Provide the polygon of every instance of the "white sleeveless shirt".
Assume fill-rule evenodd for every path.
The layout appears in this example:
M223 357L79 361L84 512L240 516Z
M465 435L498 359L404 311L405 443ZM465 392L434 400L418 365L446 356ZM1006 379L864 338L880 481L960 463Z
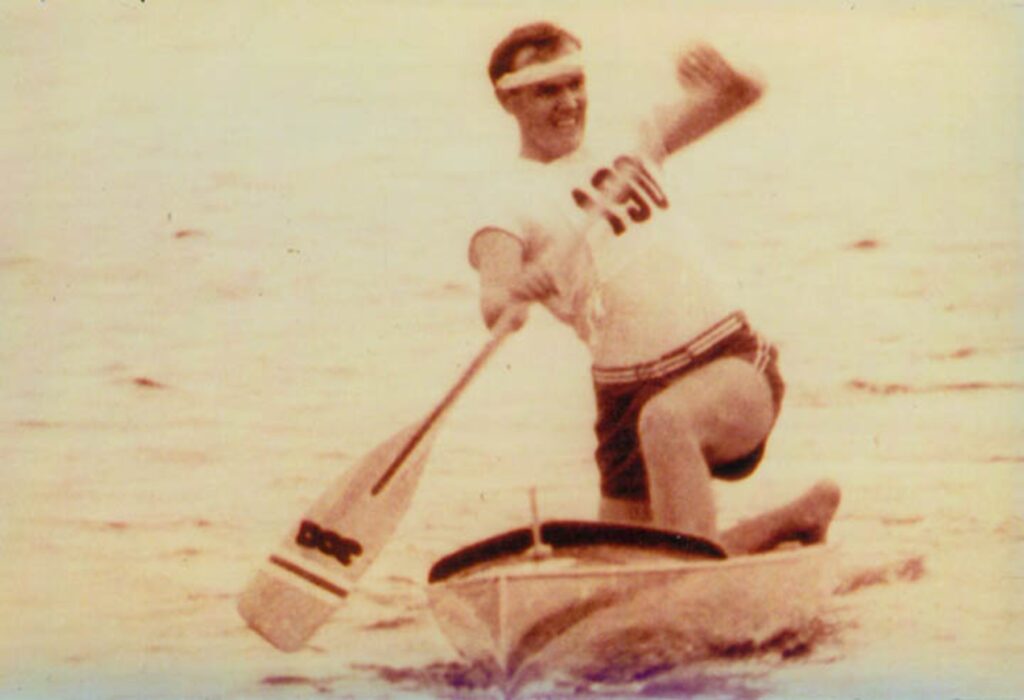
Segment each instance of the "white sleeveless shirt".
M522 244L524 261L544 265L554 277L559 292L544 302L554 315L571 326L588 345L595 365L622 366L653 360L683 344L735 309L721 295L701 258L692 228L663 191L661 165L638 149L598 153L582 150L547 164L520 158L511 172L503 174L497 202L488 207L488 218L473 237L495 230L513 235ZM476 266L475 248L470 242L470 263Z

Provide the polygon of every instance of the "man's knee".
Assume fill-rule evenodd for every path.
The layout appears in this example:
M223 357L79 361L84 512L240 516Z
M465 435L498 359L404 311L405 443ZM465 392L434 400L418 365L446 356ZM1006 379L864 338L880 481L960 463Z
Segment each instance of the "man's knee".
M678 445L694 444L711 460L735 459L750 451L767 436L775 419L770 388L765 378L748 363L730 358L713 363L681 379L651 399L640 414L639 423L641 439L670 439Z
M693 407L673 400L671 396L663 392L647 402L638 416L638 430L641 444L645 452L649 452L655 444L671 444L677 450L689 445L699 449L700 437L696 424L697 420L693 412Z

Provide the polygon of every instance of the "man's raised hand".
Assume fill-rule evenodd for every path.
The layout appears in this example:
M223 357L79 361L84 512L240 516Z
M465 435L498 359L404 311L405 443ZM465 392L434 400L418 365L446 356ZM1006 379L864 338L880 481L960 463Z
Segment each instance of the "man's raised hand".
M710 46L701 44L684 51L677 60L677 78L684 87L694 90L711 89L724 90L735 84L739 81L739 76L718 52Z

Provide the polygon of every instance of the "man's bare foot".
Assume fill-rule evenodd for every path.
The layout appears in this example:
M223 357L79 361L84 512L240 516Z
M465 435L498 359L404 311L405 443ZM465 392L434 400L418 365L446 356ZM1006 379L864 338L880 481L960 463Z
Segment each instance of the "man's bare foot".
M831 480L823 480L818 482L796 501L790 505L792 516L789 532L781 532L781 542L792 540L807 545L825 541L827 533L841 500L841 492L839 486Z
M776 509L740 522L721 535L721 540L730 554L752 554L768 551L786 542L795 542L806 545L825 541L831 523L841 501L841 493L837 483L823 479L794 501Z

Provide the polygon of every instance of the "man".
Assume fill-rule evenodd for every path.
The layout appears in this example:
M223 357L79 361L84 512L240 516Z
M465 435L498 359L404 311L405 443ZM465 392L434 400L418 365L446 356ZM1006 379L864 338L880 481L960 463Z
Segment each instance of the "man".
M680 97L639 128L636 143L609 153L592 152L582 145L588 102L578 38L549 22L518 27L494 49L488 70L499 104L518 121L521 157L503 190L508 204L472 236L470 260L481 276L481 309L486 323L500 333L517 329L527 320L529 302L542 302L555 316L573 327L590 348L598 410L596 429L602 494L599 517L608 521L644 524L717 539L732 553L763 551L787 540L821 541L839 502L839 489L830 482L819 483L795 502L718 533L711 478L740 479L757 467L779 410L784 387L776 365L777 351L752 330L742 313L715 291L715 284L698 257L691 234L659 183L663 160L759 100L762 86L731 68L713 48L699 47L684 53L677 63Z

